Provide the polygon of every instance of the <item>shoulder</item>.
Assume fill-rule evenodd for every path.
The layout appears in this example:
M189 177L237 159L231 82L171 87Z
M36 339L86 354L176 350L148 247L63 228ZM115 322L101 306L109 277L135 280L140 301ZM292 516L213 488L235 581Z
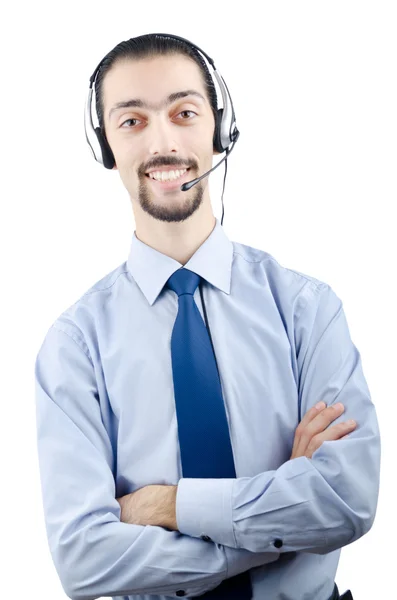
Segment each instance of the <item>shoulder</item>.
M290 289L292 293L300 291L304 297L307 297L319 295L323 290L330 287L328 283L312 275L305 273L284 265L271 254L263 250L238 242L233 242L234 259L238 258L249 263L255 263L259 272L263 273L266 282L272 289L281 288Z
M51 326L61 330L67 333L76 340L85 338L84 330L94 328L96 319L105 311L107 306L112 303L112 297L116 296L119 287L129 276L126 262L123 263L103 276L95 282L79 297L70 305L65 308L57 317Z

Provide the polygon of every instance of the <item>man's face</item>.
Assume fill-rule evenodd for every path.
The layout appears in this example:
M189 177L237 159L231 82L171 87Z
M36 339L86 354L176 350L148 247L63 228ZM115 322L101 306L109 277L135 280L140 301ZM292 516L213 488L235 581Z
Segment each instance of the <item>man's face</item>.
M107 139L112 150L120 176L132 200L137 200L141 208L152 217L162 221L183 221L192 215L202 203L205 191L205 199L209 201L206 178L187 191L180 191L181 184L197 177L212 167L214 118L206 92L201 72L197 64L186 56L176 54L136 60L129 59L115 64L104 77L103 88L104 122ZM140 100L141 106L117 107L117 103ZM179 170L176 180L164 181L164 173ZM185 97L168 98L173 94L190 91ZM161 180L152 179L153 175Z

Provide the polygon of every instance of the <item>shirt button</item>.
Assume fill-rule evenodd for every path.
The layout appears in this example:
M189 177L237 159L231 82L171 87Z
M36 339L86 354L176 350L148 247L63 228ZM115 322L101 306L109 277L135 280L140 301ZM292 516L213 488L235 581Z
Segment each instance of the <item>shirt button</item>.
M176 591L176 596L185 596L185 591L183 590L180 590Z
M277 549L278 548L282 547L283 543L283 541L281 539L277 538L276 540L275 538L274 545Z
M209 536L205 535L201 535L201 539L205 541L212 541L212 540Z

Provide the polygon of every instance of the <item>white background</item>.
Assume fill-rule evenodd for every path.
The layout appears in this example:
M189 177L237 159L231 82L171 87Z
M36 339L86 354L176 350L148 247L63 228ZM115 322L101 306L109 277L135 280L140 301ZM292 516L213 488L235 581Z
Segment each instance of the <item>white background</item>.
M33 367L38 349L50 324L94 283L126 260L135 224L130 200L117 171L109 171L94 161L84 136L83 117L89 78L103 55L124 39L151 32L174 33L197 43L213 58L232 95L241 136L230 158L224 198L225 208L224 229L230 239L267 251L283 265L327 282L343 301L352 339L361 353L364 372L377 410L382 439L381 485L377 515L370 533L342 550L336 581L342 593L350 587L356 600L396 597L394 554L396 532L394 507L396 399L396 228L397 89L396 82L397 32L396 2L326 1L231 2L85 1L71 2L17 2L1 11L1 179L0 228L2 287L2 449L2 559L1 596L7 598L58 600L66 598L50 557L44 523L36 447ZM214 214L220 219L224 164L209 179Z

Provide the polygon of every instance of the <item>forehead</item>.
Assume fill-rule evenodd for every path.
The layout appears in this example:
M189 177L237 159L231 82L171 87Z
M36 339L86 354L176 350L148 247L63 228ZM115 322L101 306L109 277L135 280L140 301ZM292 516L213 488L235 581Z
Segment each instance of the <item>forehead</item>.
M191 88L201 92L204 97L206 94L203 77L199 67L194 60L179 54L139 59L125 59L115 63L105 76L103 83L103 99L105 111L116 103L131 98L138 98L154 104L161 102L165 97L176 91Z

